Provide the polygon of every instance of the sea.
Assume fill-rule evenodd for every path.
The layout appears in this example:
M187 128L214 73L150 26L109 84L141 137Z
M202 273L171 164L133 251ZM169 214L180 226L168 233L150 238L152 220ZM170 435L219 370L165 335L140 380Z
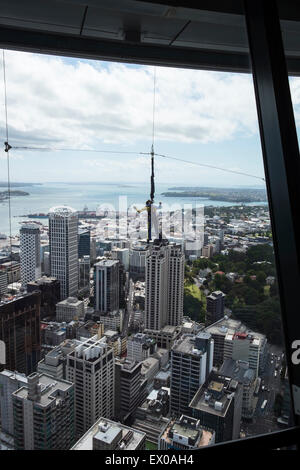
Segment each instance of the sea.
M127 207L142 207L149 198L149 184L143 183L122 184L118 183L43 183L35 185L27 185L10 188L12 190L19 190L29 192L28 196L11 196L11 229L12 235L18 234L22 221L27 220L34 220L27 217L21 217L29 214L42 213L48 213L49 209L54 206L65 205L71 206L76 210L83 210L85 206L90 211L99 209L99 206L103 210L109 210L113 209L117 210L127 204ZM162 202L163 205L174 206L177 208L183 208L185 204L196 206L196 205L213 206L229 206L240 205L240 203L236 203L221 201L212 201L206 198L166 197L160 194L167 191L173 185L169 183L158 183L156 186L156 193L155 202ZM0 202L0 234L9 235L10 230L9 224L8 200ZM248 203L244 205L266 205L266 203ZM189 186L186 182L180 185L176 183L176 186ZM46 225L47 219L39 220ZM119 206L121 197L123 206ZM6 188L0 188L2 192Z

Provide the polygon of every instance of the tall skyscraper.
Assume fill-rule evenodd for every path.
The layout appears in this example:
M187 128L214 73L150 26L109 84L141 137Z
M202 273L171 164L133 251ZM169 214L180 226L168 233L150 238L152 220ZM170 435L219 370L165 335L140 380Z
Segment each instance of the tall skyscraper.
M150 246L146 254L145 279L145 285L146 289L145 294L145 328L152 330L160 330L167 324L168 318L168 279L169 257L169 250L166 240L162 243L157 240Z
M36 224L24 224L20 230L20 254L21 276L21 281L23 286L26 287L27 282L33 281L41 277L41 268L40 245L40 227Z
M181 245L171 243L170 245L167 240L155 240L148 250L146 256L146 267L145 276L146 280L145 311L145 328L152 330L160 330L166 325L176 326L181 325L183 314L184 276L184 256Z
M90 256L91 248L91 240L90 231L88 230L80 230L78 234L78 257L81 258L84 256Z
M50 265L51 275L57 278L60 282L60 286L61 300L71 296L76 296L78 292L78 217L75 209L65 206L50 208L49 215L49 231L50 253Z
M94 265L95 269L95 275L94 273L95 283L94 287L95 291L95 310L102 312L111 312L119 309L119 260L114 260L105 259L100 261Z
M184 285L184 254L181 245L171 243L169 246L169 258L168 281L168 325L176 326L181 325L183 316Z
M40 339L40 310L41 296L40 292L34 292L18 297L12 298L11 300L0 303L0 340L4 341L6 348L6 363L5 368L14 371L18 371L27 375L36 370L37 363L40 359L41 340Z
M14 442L16 450L69 450L74 443L74 385L70 382L60 379L56 379L44 374L33 373L27 377L27 384L23 386L12 394L13 404L14 426Z
M170 408L171 412L177 416L183 413L189 414L189 404L200 386L205 382L212 369L213 359L213 341L210 334L200 332L196 335L183 335L174 345L171 351L171 381Z
M76 438L81 437L100 417L111 418L114 416L114 385L115 387L114 358L113 351L111 347L107 345L105 339L97 339L94 337L87 340L75 348L67 357L66 375L67 379L75 384L75 426Z

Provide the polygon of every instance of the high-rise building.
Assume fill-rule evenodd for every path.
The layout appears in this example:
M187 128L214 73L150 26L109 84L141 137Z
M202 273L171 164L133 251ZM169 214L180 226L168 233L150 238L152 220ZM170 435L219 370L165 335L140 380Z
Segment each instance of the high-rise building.
M168 318L168 279L169 257L169 251L167 242L161 243L159 241L155 241L149 248L146 255L145 280L146 293L145 298L145 328L147 329L159 331L167 324Z
M81 437L100 417L111 418L114 416L114 390L115 384L114 361L113 349L107 345L105 339L98 340L96 336L85 341L75 348L67 357L67 364L66 369L67 379L75 384L75 426L76 438Z
M123 422L125 422L134 412L140 403L142 398L140 393L141 381L141 364L142 363L123 359L115 361L115 416Z
M21 227L20 232L20 254L21 276L21 281L23 286L25 287L29 281L33 281L41 277L41 267L40 244L40 229L38 225L33 223L31 224L25 224Z
M184 256L181 244L173 243L169 244L167 240L155 240L148 250L146 255L145 288L145 329L158 331L163 329L166 325L175 326L181 325L183 316L184 278Z
M113 248L111 251L112 259L119 260L120 263L123 264L124 267L127 272L129 269L129 249L127 248Z
M59 301L60 297L60 282L56 278L44 276L28 283L27 284L27 293L38 291L41 293L41 301L40 316L42 320L46 318L51 319L55 318L56 309L56 305Z
M84 256L90 256L91 250L91 238L90 231L88 230L79 230L78 237L78 257L81 258Z
M105 418L101 417L76 443L71 450L117 450L124 451L145 450L146 434L135 429Z
M61 301L70 296L76 296L78 291L78 217L75 209L65 206L50 208L49 215L49 231L50 253L50 265L51 275L57 278L60 282Z
M130 274L133 278L140 279L144 279L145 275L145 267L146 251L145 246L137 245L139 246L135 246L130 250L129 257L129 268Z
M201 331L196 335L183 335L174 345L171 351L171 376L170 411L177 416L190 413L189 406L190 402L200 386L204 383L212 369L213 359L213 341L210 335Z
M34 292L20 296L11 298L4 302L0 302L0 340L4 341L6 348L6 364L4 368L26 374L27 375L36 370L36 366L40 358L41 343L40 338L40 308L41 296L40 292Z
M74 443L74 385L70 382L59 379L54 380L53 378L44 374L33 373L27 377L27 384L23 386L12 394L13 400L14 428L14 442L16 450L69 450Z
M199 389L192 400L190 404L189 414L200 420L202 425L215 430L216 436L216 443L240 438L240 430L242 407L242 401L243 387L237 381L214 372L211 372L206 381Z
M7 284L8 286L7 278L7 274L6 270L2 269L0 269L0 297L6 293L7 293Z
M90 256L86 255L83 256L83 257L79 259L79 293L82 295L87 295L87 297L90 293L90 269L91 265Z
M27 384L27 378L25 374L22 374L4 369L0 374L0 391L1 389L0 398L1 426L1 431L8 434L12 436L14 435L13 405L12 398L12 393Z
M206 322L208 325L214 323L224 317L224 307L225 295L223 292L219 291L215 291L208 295L206 299L207 303L207 307Z
M114 311L119 309L119 260L114 260L104 259L95 264L95 272L94 276L95 282L94 286L95 292L95 310L106 313Z
M168 280L168 319L167 321L168 325L176 326L181 325L183 316L184 283L184 254L181 245L173 243L169 245L169 257Z

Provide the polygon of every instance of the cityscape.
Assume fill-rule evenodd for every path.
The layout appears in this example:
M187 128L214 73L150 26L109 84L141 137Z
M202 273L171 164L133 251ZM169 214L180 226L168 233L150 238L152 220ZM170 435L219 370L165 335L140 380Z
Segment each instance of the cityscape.
M5 345L5 360L0 371L1 450L190 450L278 430L289 425L291 404L281 327L280 308L268 204L248 205L237 200L251 197L264 199L258 191L224 191L234 195L236 205L206 205L193 201L177 211L165 204L163 194L159 205L125 208L123 199L116 210L89 209L85 204L80 211L66 205L51 206L45 213L24 214L18 232L12 235L1 233L0 245L0 338ZM175 190L194 190L190 186Z

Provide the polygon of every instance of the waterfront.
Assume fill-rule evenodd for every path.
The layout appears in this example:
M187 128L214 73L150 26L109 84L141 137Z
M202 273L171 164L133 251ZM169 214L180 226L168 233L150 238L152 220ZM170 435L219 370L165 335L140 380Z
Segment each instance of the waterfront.
M58 205L69 205L78 210L82 210L86 205L90 211L95 210L101 205L107 205L108 208L114 208L118 210L120 196L127 196L128 206L144 204L149 197L149 187L148 183L132 183L127 185L115 183L110 184L104 183L44 183L39 185L19 187L29 193L29 196L17 196L11 198L12 230L13 235L17 234L19 230L21 221L29 219L20 217L22 215L37 213L48 213L50 207ZM205 198L169 197L162 196L161 193L169 189L170 184L162 183L156 185L156 202L162 201L164 203L170 205L178 204L182 207L186 204L202 204L212 206L228 206L241 205L238 203L227 202L221 201L213 201ZM9 234L8 202L4 201L0 203L0 233ZM265 203L248 203L247 205L265 205Z

